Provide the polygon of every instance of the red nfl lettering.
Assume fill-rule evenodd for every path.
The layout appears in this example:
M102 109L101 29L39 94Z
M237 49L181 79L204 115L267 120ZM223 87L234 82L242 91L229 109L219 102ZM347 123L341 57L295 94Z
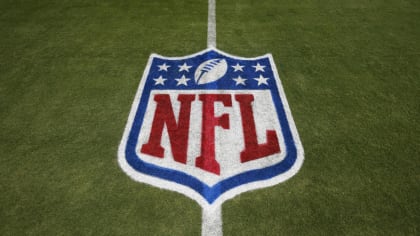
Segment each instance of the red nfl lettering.
M178 123L176 122L172 104L169 94L154 94L154 101L157 103L155 111L151 130L147 144L142 145L141 152L159 158L163 158L165 149L161 144L163 131L166 126L169 137L172 154L175 161L185 164L187 159L188 137L190 126L191 103L195 100L196 96L192 94L179 94L177 99L180 104ZM223 114L217 117L215 115L214 106L216 102L220 102L226 107L232 107L232 95L228 94L199 94L198 97L202 104L201 155L197 157L195 162L196 166L208 172L218 175L220 175L220 164L217 162L215 154L215 127L219 126L224 129L230 129L230 123L229 114ZM247 162L281 152L278 139L275 130L266 130L266 143L258 144L256 128L252 104L255 97L251 94L236 94L235 99L239 104L243 130L244 148L240 155L241 162Z

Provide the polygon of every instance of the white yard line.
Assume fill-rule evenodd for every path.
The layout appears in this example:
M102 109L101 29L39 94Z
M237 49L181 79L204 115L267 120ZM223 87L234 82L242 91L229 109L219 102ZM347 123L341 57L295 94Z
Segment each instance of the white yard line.
M217 207L209 209L210 208L203 208L202 211L202 236L221 236L223 235L222 226L222 210L221 206L217 206Z
M222 221L222 205L217 206L212 208L208 207L202 207L202 231L201 236L223 236ZM207 46L208 48L212 47L216 48L216 0L208 0L208 25Z
M207 47L216 47L216 0L209 0L208 5L208 28L207 43Z

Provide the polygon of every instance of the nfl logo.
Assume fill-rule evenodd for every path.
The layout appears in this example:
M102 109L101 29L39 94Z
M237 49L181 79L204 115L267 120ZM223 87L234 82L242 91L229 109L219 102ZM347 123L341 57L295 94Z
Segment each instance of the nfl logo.
M220 206L223 202L242 192L277 184L288 179L298 171L303 161L303 151L274 62L270 54L254 58L244 58L230 55L214 48L210 48L193 55L173 58L151 54L134 101L119 149L119 163L123 170L135 180L182 193L195 200L204 208Z

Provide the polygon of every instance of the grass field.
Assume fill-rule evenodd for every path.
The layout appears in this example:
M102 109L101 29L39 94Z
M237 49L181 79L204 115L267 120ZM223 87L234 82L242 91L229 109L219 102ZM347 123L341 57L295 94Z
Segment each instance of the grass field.
M129 1L29 1L0 0L0 235L201 235L201 209L195 202L182 195L132 181L117 165L117 150L134 96L149 55L153 52L168 56L183 56L206 48L207 30L207 0ZM300 172L290 180L277 186L243 194L223 204L224 235L418 235L420 230L420 1L412 0L281 1L219 0L217 4L217 45L219 49L238 56L256 56L272 52L305 150L305 161Z

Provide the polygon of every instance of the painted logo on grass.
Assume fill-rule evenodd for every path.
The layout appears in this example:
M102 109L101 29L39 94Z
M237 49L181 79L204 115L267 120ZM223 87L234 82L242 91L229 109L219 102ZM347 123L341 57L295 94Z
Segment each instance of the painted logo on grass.
M135 180L182 193L197 201L204 208L210 208L221 205L224 201L244 191L270 186L286 180L297 172L303 161L303 150L271 54L253 58L246 58L229 55L214 48L210 48L193 55L182 57L165 57L153 54L150 57L135 98L119 149L119 163L123 170Z

